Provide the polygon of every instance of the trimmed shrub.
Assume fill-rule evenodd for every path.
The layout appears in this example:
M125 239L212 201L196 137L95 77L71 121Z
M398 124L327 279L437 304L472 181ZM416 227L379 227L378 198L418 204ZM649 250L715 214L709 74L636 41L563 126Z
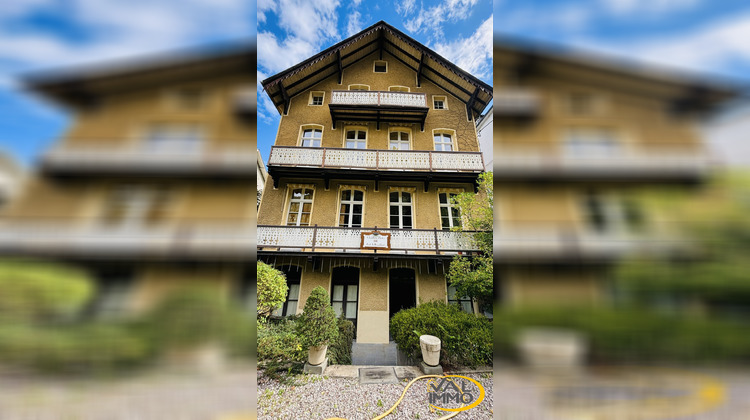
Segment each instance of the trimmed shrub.
M641 309L630 309L624 310L599 308L595 309L579 308L528 308L517 310L505 310L496 315L497 328L495 337L501 354L517 356L514 342L520 330L527 327L547 327L571 329L582 333L588 338L590 359L595 363L682 362L747 362L750 358L750 336L746 333L747 328L741 324L725 320L692 318L684 315L671 315L651 312Z
M338 331L338 338L331 343L328 352L329 364L351 364L352 343L354 338L354 324L350 321L344 318L343 312L337 321Z
M443 302L433 301L421 304L416 307L400 311L393 316L390 323L390 332L399 349L408 356L416 360L421 360L421 350L418 336L425 335L432 335L441 339L441 364L456 366L465 366L492 365L493 347L492 324L488 319L464 312L456 305L449 305Z
M304 306L303 313L297 322L297 332L301 340L302 344L306 351L310 347L333 343L338 337L338 331L335 313L329 302L330 300L328 293L320 286L313 289Z
M286 299L288 288L284 274L280 271L258 260L257 265L257 313L259 317L268 317L271 313L282 305Z
M283 363L288 361L295 362L304 362L307 355L307 349L302 346L301 341L296 332L296 322L292 320L283 319L272 323L259 320L257 324L257 354L259 362L278 362Z

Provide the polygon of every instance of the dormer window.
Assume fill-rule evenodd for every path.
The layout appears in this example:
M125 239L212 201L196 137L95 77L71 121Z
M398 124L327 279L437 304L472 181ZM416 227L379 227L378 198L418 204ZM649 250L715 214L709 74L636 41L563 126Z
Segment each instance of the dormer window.
M386 73L387 71L387 62L385 61L379 60L374 62L374 72L379 73Z

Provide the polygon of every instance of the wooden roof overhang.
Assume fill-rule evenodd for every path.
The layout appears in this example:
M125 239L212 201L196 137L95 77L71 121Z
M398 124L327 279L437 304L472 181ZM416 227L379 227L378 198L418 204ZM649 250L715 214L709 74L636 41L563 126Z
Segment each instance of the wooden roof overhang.
M419 124L423 131L429 108L425 107L393 106L373 105L328 104L334 129L338 121L360 121L375 122L378 130L380 127L380 123L412 123Z
M262 81L262 86L280 113L287 114L291 97L303 92L329 77L336 76L341 84L344 70L370 54L377 53L381 59L387 55L394 58L416 73L418 86L426 79L465 103L468 120L479 116L492 99L493 91L492 87L473 76L430 49L383 21L381 21L296 65Z

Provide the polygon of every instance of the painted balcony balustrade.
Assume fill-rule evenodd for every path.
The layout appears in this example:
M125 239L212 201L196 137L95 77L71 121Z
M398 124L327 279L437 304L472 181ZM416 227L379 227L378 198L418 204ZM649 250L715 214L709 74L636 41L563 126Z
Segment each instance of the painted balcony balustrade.
M48 255L93 258L150 258L175 257L221 259L246 259L252 257L255 247L254 226L247 221L238 220L234 223L218 222L187 222L174 224L146 225L107 225L99 223L67 219L37 219L27 218L21 219L5 218L0 221L0 252L6 255L22 255L41 256Z
M541 95L536 91L528 88L512 87L504 87L495 91L493 112L500 117L513 118L531 118L539 116L541 109Z
M517 180L528 178L546 178L567 181L575 179L589 180L594 179L641 180L700 179L708 175L716 165L706 151L692 149L688 147L659 147L637 148L611 147L607 150L585 151L576 152L569 150L546 147L527 147L521 148L500 146L494 150L494 176L504 179Z
M259 250L266 249L282 251L287 250L303 250L327 252L336 251L361 251L362 239L361 234L376 231L381 234L390 234L390 250L377 250L378 254L399 253L419 253L432 255L463 253L469 254L479 251L471 232L459 232L423 229L387 229L365 228L324 227L314 226L307 227L291 226L280 226L258 225L257 230L257 244ZM371 249L364 252L373 252Z
M209 148L187 142L181 145L174 144L169 147L160 147L144 143L124 146L90 145L62 145L49 151L41 160L41 168L45 173L67 175L116 174L173 175L177 174L198 175L255 176L256 149L246 147L231 147Z
M273 146L269 160L269 166L304 166L322 168L368 169L402 171L457 171L482 172L484 167L481 152L455 152L396 150L324 148Z
M345 91L333 90L331 94L331 99L329 106L334 129L338 121L371 121L376 123L379 130L381 122L390 123L419 123L423 129L428 110L426 94L422 93L379 91Z

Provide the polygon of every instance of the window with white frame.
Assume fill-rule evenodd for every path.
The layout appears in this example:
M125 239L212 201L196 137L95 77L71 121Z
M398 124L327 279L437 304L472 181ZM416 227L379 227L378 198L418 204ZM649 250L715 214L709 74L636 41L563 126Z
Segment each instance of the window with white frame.
M410 88L405 86L389 86L388 90L392 92L410 92Z
M358 84L351 84L353 85L349 85L349 90L352 91L369 91L369 87L368 85Z
M460 306L463 311L469 313L473 313L473 307L471 299L466 297L461 297L457 296L456 291L456 287L448 283L447 287L448 299L447 299L449 304L456 304Z
M454 150L453 139L453 135L451 132L443 131L435 131L434 134L434 147L436 151L450 151Z
M445 96L433 96L433 109L437 110L441 110L448 109L447 106L447 97Z
M359 128L348 128L345 132L345 148L366 149L366 141L367 133L365 129Z
M101 222L107 225L124 227L157 224L167 219L170 197L170 191L165 186L147 185L122 185L113 189L104 203L101 215Z
M310 96L309 105L316 106L322 106L324 101L324 92L320 91L314 91L309 94L311 95Z
M301 145L304 147L320 147L322 138L322 129L315 127L303 127L301 135Z
M206 99L206 93L204 89L193 87L188 88L181 88L174 91L173 100L174 98L174 104L178 109L188 111L194 111L202 109L205 105Z
M399 131L394 130L389 133L389 150L410 150L410 134L408 131L398 130Z
M314 191L310 188L296 188L292 190L291 194L287 219L287 225L298 226L309 226L310 222Z
M443 192L438 194L439 198L439 208L441 220L441 228L444 230L449 230L452 228L461 226L460 214L459 209L451 200L458 195L455 193Z
M621 145L618 134L614 129L606 127L569 127L564 131L563 146L564 153L571 156L586 157L612 156L621 152Z
M201 124L195 123L183 123L161 122L150 124L146 129L144 134L145 140L145 146L150 150L156 152L181 152L198 150L202 146L205 139L205 129Z
M410 192L400 191L392 191L389 195L389 204L390 228L407 229L411 229L413 225L412 220L413 215L412 208L412 195Z
M339 227L361 227L362 223L364 192L360 190L350 189L341 190L341 198L339 214Z
M645 219L642 210L636 201L628 198L613 194L607 194L594 191L587 191L584 195L581 201L583 219L586 226L589 230L599 233L629 233L642 231L645 227Z
M297 266L282 266L277 268L283 272L286 278L288 289L287 296L284 304L273 312L274 316L282 317L291 316L296 314L299 299L301 278L302 270Z

